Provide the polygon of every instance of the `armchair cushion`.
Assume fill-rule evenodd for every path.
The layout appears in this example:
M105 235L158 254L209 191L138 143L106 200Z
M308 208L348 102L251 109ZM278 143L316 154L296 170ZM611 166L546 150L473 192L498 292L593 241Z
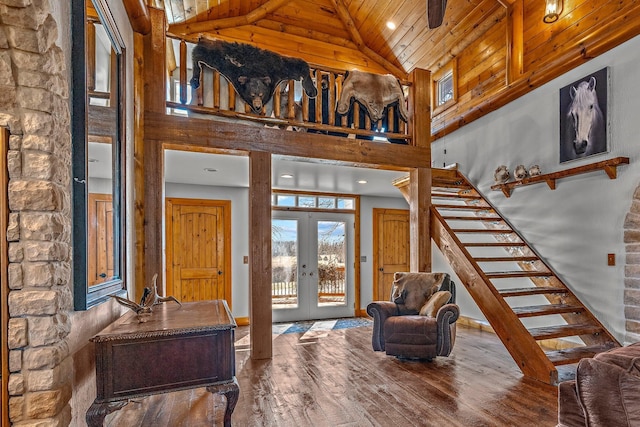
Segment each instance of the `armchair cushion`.
M445 279L448 279L448 275L444 273L421 273L395 272L391 299L398 307L399 314L418 314L420 310L430 297L440 289Z
M422 307L419 313L420 315L435 318L437 313L439 309L443 306L449 301L451 297L451 293L448 291L438 291L432 295Z

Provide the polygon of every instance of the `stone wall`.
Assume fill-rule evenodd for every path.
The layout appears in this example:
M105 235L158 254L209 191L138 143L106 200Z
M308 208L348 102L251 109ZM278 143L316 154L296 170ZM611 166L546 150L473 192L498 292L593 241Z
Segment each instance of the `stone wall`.
M69 313L72 309L71 272L70 157L71 153L68 75L64 53L57 44L58 28L48 0L0 0L0 126L8 127L11 132L9 158L9 228L7 232L9 242L9 328L8 332L9 360L9 416L13 426L67 426L71 419L70 399L72 392L71 380L73 368L66 338L70 331Z
M624 224L624 238L626 255L625 266L625 282L624 296L625 326L626 332L625 343L640 342L640 187L638 187L634 193L633 199L630 210L626 216Z

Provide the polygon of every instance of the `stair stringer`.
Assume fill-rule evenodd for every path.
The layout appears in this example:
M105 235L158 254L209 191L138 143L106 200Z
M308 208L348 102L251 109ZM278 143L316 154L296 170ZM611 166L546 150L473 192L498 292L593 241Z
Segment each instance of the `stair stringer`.
M556 384L558 380L558 373L556 368L549 360L543 350L514 313L511 308L493 286L487 285L490 281L476 263L470 260L471 256L448 226L438 211L431 207L431 232L432 238L468 291L524 375L551 384Z

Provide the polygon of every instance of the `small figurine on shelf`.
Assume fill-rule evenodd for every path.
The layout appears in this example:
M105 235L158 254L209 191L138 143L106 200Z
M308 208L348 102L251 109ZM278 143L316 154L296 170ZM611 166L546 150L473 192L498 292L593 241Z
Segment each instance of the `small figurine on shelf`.
M520 181L528 176L527 168L523 165L518 165L514 170L514 176L516 180Z
M533 177L534 176L538 176L542 174L542 172L540 166L536 164L537 165L534 165L530 166L529 171L529 176Z
M157 278L158 274L155 274L152 280L152 288L145 287L141 299L140 304L138 304L125 298L122 298L117 296L113 296L117 302L132 310L136 313L139 322L142 323L146 322L152 314L152 306L169 301L174 301L181 305L181 304L175 297L171 296L163 297L158 295L157 288Z
M510 174L508 169L506 165L500 165L495 171L494 175L494 179L496 184L502 184L506 183L509 179L510 178Z

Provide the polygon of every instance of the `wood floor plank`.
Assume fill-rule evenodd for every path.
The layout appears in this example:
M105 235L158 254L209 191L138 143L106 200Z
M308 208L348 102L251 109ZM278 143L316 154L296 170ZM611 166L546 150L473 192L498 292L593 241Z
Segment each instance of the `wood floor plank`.
M251 360L249 351L236 351L236 373L240 388L239 400L232 418L233 426L316 427L449 426L453 427L534 425L544 427L557 425L557 388L524 377L495 334L459 325L454 350L450 357L439 357L430 362L402 360L371 350L371 326L329 331L326 336L303 341L301 333L274 335L272 360ZM206 392L203 388L147 397L108 416L108 426L172 427L221 426L226 402L224 397ZM236 340L248 335L248 326L236 329Z

